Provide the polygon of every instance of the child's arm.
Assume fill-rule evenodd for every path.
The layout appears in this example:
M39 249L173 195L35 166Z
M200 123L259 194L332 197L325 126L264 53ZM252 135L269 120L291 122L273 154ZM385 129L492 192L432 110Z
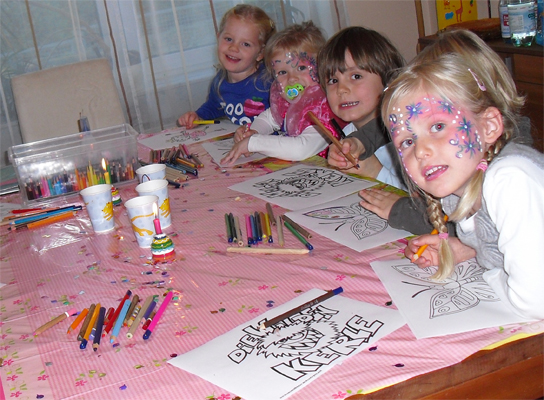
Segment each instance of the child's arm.
M264 135L260 134L249 137L248 150L251 152L259 152L268 156L291 161L297 161L302 160L317 154L321 151L327 148L328 144L327 140L316 130L314 126L308 126L300 135L296 136Z
M489 215L495 224L498 232L498 250L504 255L504 265L485 273L484 278L500 297L506 297L520 314L530 318L544 319L544 252L542 248L544 241L544 172L542 168L544 157L539 153L540 167L528 159L521 157L509 157L499 160L496 165L492 164L486 173L483 189L483 196Z
M351 134L348 138L353 138L359 140L359 146L362 146L362 150L360 151L358 156L359 160L363 160L373 155L376 151L376 150L385 145L389 142L388 134L378 118L375 118L359 129Z

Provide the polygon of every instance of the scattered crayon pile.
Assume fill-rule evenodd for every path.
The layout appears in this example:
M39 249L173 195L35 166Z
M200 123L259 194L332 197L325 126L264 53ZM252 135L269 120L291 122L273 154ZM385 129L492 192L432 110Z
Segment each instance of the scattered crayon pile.
M142 336L144 340L149 339L174 294L172 290L165 292L165 296L157 311L155 309L159 302L158 295L149 295L143 303L139 305L140 299L138 295L132 296L132 292L128 290L116 309L112 307L107 309L99 303L91 304L89 308L85 308L78 314L74 308L41 326L34 331L34 336L36 336L72 315L78 315L68 329L66 334L69 334L80 326L77 337L80 349L86 349L91 342L94 351L98 350L102 341L109 334L109 342L115 346L123 328L127 328L126 337L132 339L140 327L144 332Z

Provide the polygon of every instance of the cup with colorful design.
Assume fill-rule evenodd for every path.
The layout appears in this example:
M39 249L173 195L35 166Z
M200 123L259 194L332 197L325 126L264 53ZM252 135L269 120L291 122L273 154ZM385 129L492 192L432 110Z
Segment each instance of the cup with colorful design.
M158 209L160 224L163 229L169 227L171 224L171 214L169 200L168 181L163 179L158 180L153 180L141 183L142 184L137 185L135 189L139 196L150 195L154 195L158 196Z
M145 195L136 197L129 200L124 204L128 214L134 235L140 248L150 248L155 234L155 227L153 221L155 217L153 208L153 204L158 203L158 197L155 195Z
M141 167L136 170L137 175L139 183L142 183L148 181L159 179L165 179L166 173L166 164L150 164Z
M98 184L86 188L80 191L80 195L82 196L84 202L94 230L97 233L110 231L114 229L113 202L112 204L111 184Z

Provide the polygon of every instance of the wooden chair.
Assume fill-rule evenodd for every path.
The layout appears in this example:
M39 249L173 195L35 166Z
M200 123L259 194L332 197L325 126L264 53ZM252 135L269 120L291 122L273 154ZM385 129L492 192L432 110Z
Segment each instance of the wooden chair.
M65 65L14 77L11 82L22 138L25 143L71 134L79 132L78 121L81 115L87 117L91 130L122 124L126 122L114 79L109 63L106 59L94 59L87 61Z

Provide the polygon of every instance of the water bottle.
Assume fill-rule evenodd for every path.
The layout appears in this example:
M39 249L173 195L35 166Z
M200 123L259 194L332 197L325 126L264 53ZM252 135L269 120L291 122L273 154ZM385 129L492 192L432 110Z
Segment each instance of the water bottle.
M544 21L544 0L538 0L537 5L537 31L536 35L535 42L541 46L543 46L543 30L542 32Z
M511 37L510 30L508 22L508 0L499 0L499 17L501 29L501 34L502 38L505 43L511 43Z
M517 47L526 47L531 46L533 40L536 34L536 23L535 2L532 0L508 0L508 20L512 43Z

